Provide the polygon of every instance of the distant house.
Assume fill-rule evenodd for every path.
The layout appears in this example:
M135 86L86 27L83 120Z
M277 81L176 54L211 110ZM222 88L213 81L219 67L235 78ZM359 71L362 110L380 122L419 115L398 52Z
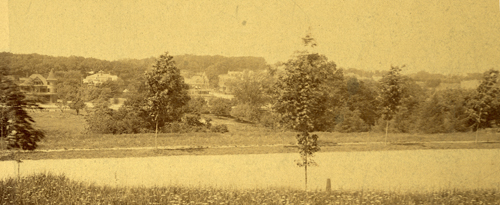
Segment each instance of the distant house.
M105 74L102 70L97 73L92 75L87 76L84 80L83 78L83 83L90 85L98 85L103 83L109 80L110 81L114 81L118 80L118 76L109 74Z
M189 78L185 78L185 83L189 85L189 90L188 92L190 96L195 97L206 97L210 95L209 85L209 81L207 76L206 76L205 72L201 72L203 73L198 73L194 75Z
M56 88L57 80L54 75L53 71L51 71L46 79L41 74L33 74L27 78L19 78L19 86L22 92L24 92L26 96L36 97L40 99L45 102L56 103L57 101L57 92Z
M372 80L376 80L372 77L363 77L354 73L346 73L345 75L344 73L344 77L347 79L348 78L356 78L358 80L363 81Z
M439 84L436 88L436 90L444 90L455 89L459 89L461 87L461 83L443 83L443 82Z
M460 84L460 88L465 89L477 89L477 88L480 84L481 82L478 80L468 80L464 81L461 81Z
M231 91L229 87L229 84L231 81L241 79L243 76L244 72L238 71L228 71L228 73L227 74L219 75L219 90L224 93L231 93Z

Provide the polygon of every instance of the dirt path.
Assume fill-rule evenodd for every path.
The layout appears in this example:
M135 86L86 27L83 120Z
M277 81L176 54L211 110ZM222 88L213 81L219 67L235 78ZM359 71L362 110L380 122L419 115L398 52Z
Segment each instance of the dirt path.
M158 146L157 148L161 150L176 150L199 149L216 149L239 148L245 148L268 147L295 147L294 145L286 144L272 144L270 145L235 145L213 146ZM117 147L113 148L85 148L63 149L51 149L47 150L41 149L35 151L37 152L54 152L77 151L102 151L125 150L154 150L156 147ZM415 141L413 142L404 142L400 143L396 142L389 143L388 145L407 145L430 144L476 144L476 141L443 141L425 142L421 142ZM319 145L323 147L342 146L370 145L381 145L386 144L383 142L354 142L350 143L339 143L324 145ZM495 143L500 143L500 141L478 141L477 144L482 144L486 143L490 144ZM0 153L11 152L6 150L2 150ZM25 152L31 152L29 151L22 151Z

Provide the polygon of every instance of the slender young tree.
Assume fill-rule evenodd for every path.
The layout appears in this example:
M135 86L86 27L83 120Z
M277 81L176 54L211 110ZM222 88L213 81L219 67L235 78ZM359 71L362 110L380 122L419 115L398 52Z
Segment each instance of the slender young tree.
M325 85L332 78L335 68L335 63L327 61L325 56L314 53L305 52L298 52L295 57L282 64L285 71L283 75L279 77L275 85L275 102L273 106L273 110L281 115L281 123L290 128L298 132L296 137L298 148L301 158L297 163L298 166L304 167L305 173L305 189L307 193L307 170L310 165L317 165L311 158L315 152L319 151L320 148L317 143L318 135L309 133L315 130L318 119L322 118L328 109L328 90L325 89ZM314 39L308 35L304 40L305 45L315 46Z
M166 123L176 121L180 119L184 112L183 106L187 104L190 99L187 92L188 88L188 85L184 83L184 78L180 75L180 71L176 66L172 56L170 56L167 52L159 57L153 65L151 69L145 73L146 80L147 100L147 109L155 124L155 149L157 149L157 136L159 127L163 127Z
M378 100L382 109L382 114L383 118L386 122L386 133L385 142L387 145L387 139L389 123L397 112L399 107L401 104L401 100L403 96L403 84L401 74L400 76L401 68L392 66L390 71L380 80L380 87L381 89L379 93Z

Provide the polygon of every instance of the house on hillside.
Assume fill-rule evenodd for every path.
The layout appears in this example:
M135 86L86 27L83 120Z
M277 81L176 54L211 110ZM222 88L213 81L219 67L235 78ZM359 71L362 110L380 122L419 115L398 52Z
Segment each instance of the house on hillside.
M189 90L188 92L191 97L208 97L210 94L208 77L206 76L205 72L201 72L203 73L198 73L194 75L189 78L185 78L185 83L189 85Z
M346 79L351 78L355 78L360 81L364 81L373 80L373 78L369 77L371 78L367 77L363 77L354 73L346 73L345 75L344 73L344 78Z
M459 89L461 85L461 83L457 82L459 83L447 83L441 82L436 88L436 90L444 90L455 89Z
M465 81L461 81L460 84L460 88L465 89L477 89L481 82L479 81L481 80L467 80Z
M224 93L231 93L231 89L229 88L229 84L231 81L241 79L243 76L244 72L238 71L228 71L228 73L227 74L219 75L219 81L218 85L219 87L219 91L223 92Z
M102 70L97 73L92 75L87 76L84 80L83 78L83 83L90 85L98 85L103 83L109 80L111 81L115 81L118 80L118 76L114 75L109 74L111 73L105 74Z
M24 92L27 97L34 97L38 98L44 102L57 103L57 91L56 87L57 81L53 72L53 70L51 70L47 78L46 78L39 74L33 74L27 78L19 78L19 86L22 92Z

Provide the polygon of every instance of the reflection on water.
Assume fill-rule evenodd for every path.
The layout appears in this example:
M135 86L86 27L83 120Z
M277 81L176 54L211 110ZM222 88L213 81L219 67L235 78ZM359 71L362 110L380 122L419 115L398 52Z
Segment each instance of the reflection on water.
M64 173L68 178L80 181L96 182L96 184L146 186L177 184L177 185L198 186L237 187L235 188L283 187L302 188L304 180L304 170L295 165L294 160L298 158L298 154L291 153L287 154L226 155L210 156L180 156L137 158L89 159L48 160L25 160L21 165L21 176L41 172ZM319 167L310 167L308 182L311 189L324 189L327 177L332 179L332 189L369 189L402 191L411 190L425 191L429 190L455 188L500 188L500 150L424 150L402 151L368 152L343 152L317 153L314 158ZM18 169L14 161L0 162L1 171L0 178L16 175Z

